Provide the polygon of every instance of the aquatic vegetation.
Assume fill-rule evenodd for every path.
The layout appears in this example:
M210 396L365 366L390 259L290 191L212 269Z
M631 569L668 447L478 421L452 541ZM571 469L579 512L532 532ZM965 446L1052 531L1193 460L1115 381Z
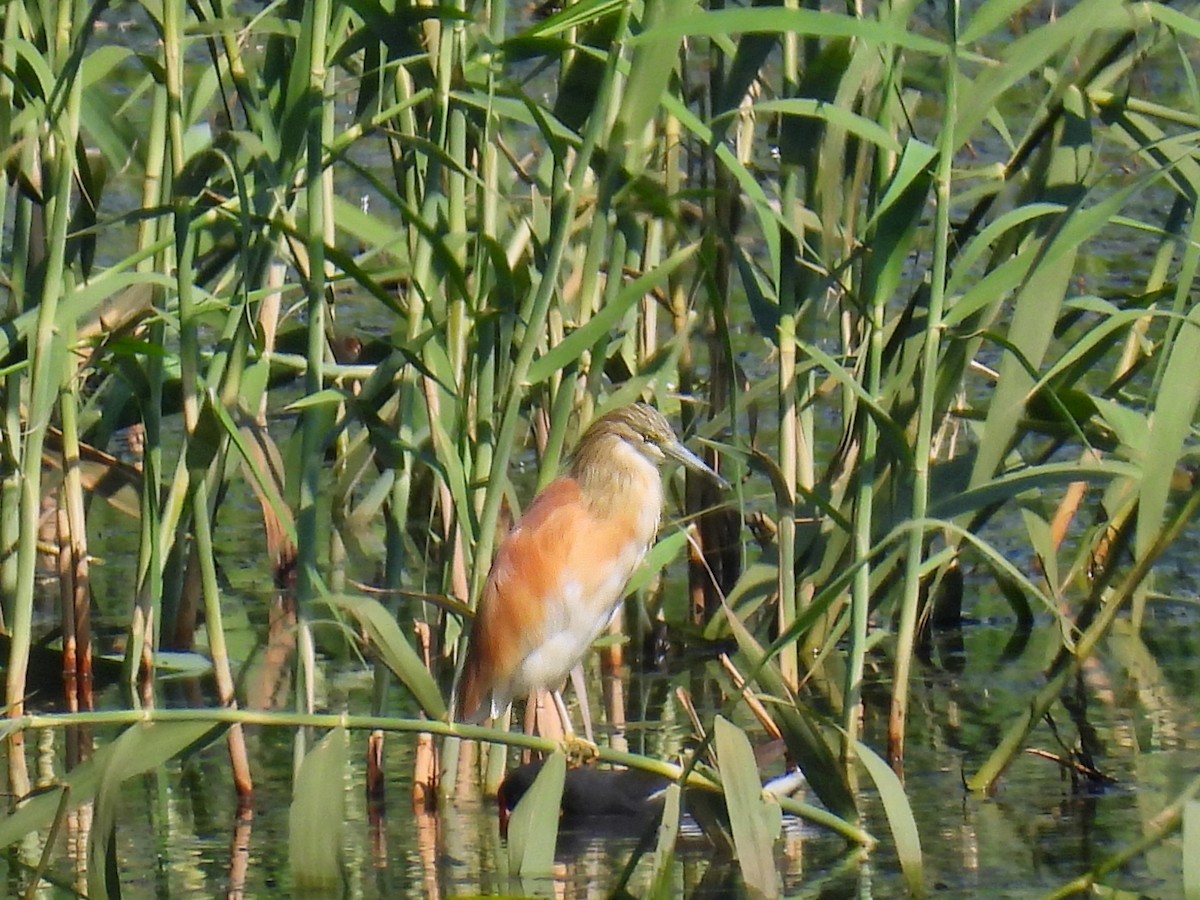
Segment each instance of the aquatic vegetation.
M1137 644L1148 609L1185 595L1165 566L1193 538L1200 317L1195 301L1198 100L1192 65L1200 28L1191 11L1156 3L1081 0L1060 10L1008 2L832 8L595 0L522 12L494 4L400 5L384 1L91 3L7 2L0 48L0 223L0 595L8 638L6 756L14 811L0 826L6 847L94 799L87 891L111 891L115 792L126 779L222 738L239 792L254 790L245 725L295 729L292 862L297 884L337 885L344 860L316 850L350 741L376 730L421 735L422 803L450 797L461 772L496 787L512 746L552 751L556 740L446 721L469 620L507 522L555 474L580 432L608 409L650 401L735 489L671 476L664 528L634 577L622 634L601 640L609 667L621 650L646 665L667 626L691 649L725 651L704 703L678 699L695 741L669 758L602 745L600 757L677 781L648 863L655 892L668 894L680 813L692 790L727 798L709 834L736 849L746 886L768 896L781 890L770 856L785 811L866 848L887 843L914 894L923 892L922 849L904 784L914 670L968 617L985 588L1002 594L1018 646L1036 632L1052 640L1044 673L964 776L968 791L988 795L1047 720L1073 778L1103 782L1080 707L1084 668ZM281 589L268 615L231 598L221 524L252 514L263 518L263 563ZM317 704L318 658L354 652L375 664L378 714L332 716ZM531 791L511 857L514 872L543 871L552 861L562 777L555 762ZM34 792L27 736L103 724L125 729L98 748L88 736L53 790ZM121 630L123 709L92 712L92 607ZM820 804L767 796L749 737L780 739ZM1150 837L1129 834L1118 863L1180 829L1194 852L1194 781L1145 814ZM211 705L183 712L161 708L165 674L211 664ZM42 652L61 652L72 711L51 713L26 700ZM281 696L249 697L237 669L267 642ZM97 591L96 557L122 555L129 575ZM887 726L864 730L871 686L883 686ZM885 809L889 834L869 834L861 819L865 796ZM404 688L404 715L383 715L390 676ZM50 860L22 848L32 884ZM1118 862L1101 861L1074 886L1105 879ZM59 626L36 614L42 599L53 598Z

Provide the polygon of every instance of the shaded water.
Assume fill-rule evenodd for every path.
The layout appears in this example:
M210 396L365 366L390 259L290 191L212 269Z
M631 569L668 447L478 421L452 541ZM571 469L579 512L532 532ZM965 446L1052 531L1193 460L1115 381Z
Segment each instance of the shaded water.
M1194 699L1200 691L1200 611L1194 567L1185 556L1186 541L1162 570L1140 639L1120 622L1068 697L1074 718L1056 704L1054 725L1039 724L1025 746L1059 757L1085 739L1097 768L1113 781L1093 786L1072 778L1047 756L1020 755L991 799L969 795L962 786L1028 705L1060 643L1054 624L1043 618L1028 637L1017 634L1005 601L969 580L965 607L974 618L961 632L942 635L914 676L907 745L906 787L921 837L927 889L941 897L1037 897L1064 884L1140 838L1152 820L1200 770L1200 720ZM239 813L223 741L126 785L116 840L123 887L129 897L272 896L289 893L288 816L292 793L293 733L289 728L246 728L256 791L249 814ZM561 835L554 879L511 881L494 804L471 787L435 815L412 812L410 797L415 737L395 734L386 738L387 806L374 817L364 797L366 734L355 733L344 786L347 814L341 833L350 897L444 897L488 893L608 897L638 844L638 835L589 825ZM238 694L248 708L291 708L290 660L278 670L267 663L262 645L272 603L258 512L244 485L236 483L222 508L219 534L223 599L234 657L243 661ZM902 896L906 891L886 821L871 785L864 777L860 800L865 826L881 843L867 856L815 826L788 818L775 852L787 896ZM715 662L685 664L676 657L668 673L621 673L630 722L624 734L631 751L674 760L691 733L673 698L679 685L693 693L704 722L727 700L728 679ZM93 570L100 625L123 626L133 554L123 521L107 526L102 503L93 507L97 554L108 563ZM729 896L742 892L736 863L719 855L697 828L684 828L673 873L680 896ZM1180 844L1176 836L1105 882L1149 897L1182 897ZM372 673L355 660L325 657L317 708L359 714L372 712ZM867 672L865 738L875 748L884 747L890 666L886 660ZM59 835L49 874L59 885L85 886L86 836ZM161 705L211 706L216 701L201 683L164 683ZM62 775L66 733L29 734ZM411 718L417 710L401 688L392 688L386 713ZM603 682L594 653L589 668L593 710L602 710ZM10 896L22 892L28 873L10 864L5 878ZM649 862L642 860L628 887L637 896L644 889ZM373 581L369 560L356 560L348 577ZM112 691L99 697L100 708L122 705ZM757 743L764 738L747 717L738 717ZM22 856L36 861L41 846L32 843ZM110 742L115 730L96 732L97 744Z
M961 786L1027 701L1057 643L1050 627L1041 627L1014 656L1011 625L1001 620L972 624L957 638L941 642L915 679L905 780L925 850L926 884L937 897L1035 897L1072 879L1139 837L1148 823L1200 769L1200 721L1195 712L1198 617L1194 604L1162 604L1152 607L1141 641L1121 627L1077 684L1074 722L1057 707L1055 727L1040 725L1026 746L1060 756L1085 733L1097 767L1115 781L1102 785L1074 784L1052 760L1028 753L1017 759L993 799L968 795ZM117 851L128 896L273 896L290 890L287 841L293 750L291 729L250 727L246 733L257 787L250 814L239 815L223 741L128 785L119 818ZM363 790L365 733L351 736L351 766L345 781L347 816L341 836L351 897L451 897L482 892L589 897L608 896L637 844L637 835L590 824L561 834L554 879L510 882L494 804L471 788L437 814L414 814L409 799L415 738L393 734L386 738L387 805L379 816L370 815ZM775 852L788 896L900 896L904 888L888 829L869 782L861 790L866 828L881 840L870 856L850 851L840 839L797 819L787 819ZM673 673L621 678L634 698L660 698L625 732L631 748L669 757L687 736L672 700L674 686L723 683L715 663L701 663ZM719 856L698 829L685 827L673 873L679 895L718 896L739 893L737 865ZM1180 846L1173 839L1137 860L1108 882L1153 898L1182 896ZM330 711L369 712L372 680L362 666L328 663L319 706ZM61 834L50 872L59 885L82 884L83 840ZM867 692L866 732L870 743L880 747L889 685L875 680ZM61 766L63 731L28 737ZM412 706L400 690L392 690L391 715L412 715ZM636 895L645 884L645 860L629 885ZM600 675L592 670L593 710L600 706ZM10 868L7 885L15 891L24 881Z
M970 796L961 787L1028 703L1058 642L1047 622L1021 647L998 599L974 597L968 608L981 619L963 630L960 646L948 637L915 676L905 775L925 854L927 887L939 897L1035 897L1068 881L1140 837L1148 823L1200 769L1200 721L1195 707L1200 610L1191 602L1154 604L1141 639L1119 629L1084 672L1073 696L1074 721L1056 706L1054 727L1042 723L1026 745L1061 757L1086 734L1096 766L1115 781L1097 786L1075 783L1052 760L1028 753L1017 759L994 798ZM257 787L251 812L239 814L223 742L127 785L116 845L123 886L129 896L273 896L290 890L287 841L294 735L283 729L249 728L246 733ZM560 836L559 868L553 879L511 882L493 804L469 791L435 815L413 813L409 804L414 738L392 734L387 740L388 808L374 820L363 797L365 735L355 734L345 789L348 813L341 835L351 897L436 897L488 892L607 896L637 844L637 836L587 827ZM898 897L904 889L888 828L868 783L862 797L866 827L882 841L870 857L849 851L840 839L797 820L787 820L775 853L788 895ZM230 515L251 527L222 530L225 593L234 656L252 660L242 687L252 706L273 692L268 670L254 654L270 600L257 592L266 580L255 513L248 505ZM631 748L670 758L686 740L685 720L670 700L674 685L724 685L724 675L710 665L664 675L625 675L625 691L645 713L627 729ZM736 865L715 855L707 839L691 828L681 843L674 875L680 895L722 895L739 891ZM1179 842L1174 839L1142 856L1108 883L1153 897L1182 896ZM365 713L371 708L371 678L353 663L326 661L321 708ZM119 605L127 601L129 578L119 559L133 556L133 530L97 535L112 565L92 570L98 602ZM86 841L68 832L59 836L49 873L61 885L80 885ZM866 738L880 748L890 686L877 672L868 673ZM66 733L29 735L61 775ZM179 686L163 690L167 703L212 702L211 696ZM1099 282L1123 271L1127 242L1113 248ZM1171 593L1194 597L1195 577L1183 571ZM410 716L414 709L397 688L389 713ZM24 874L10 866L5 880L11 895L22 890ZM644 883L644 862L630 885L635 895ZM593 663L594 709L599 709L599 677ZM110 609L112 622L123 622L127 609ZM94 738L107 743L115 733L100 732Z

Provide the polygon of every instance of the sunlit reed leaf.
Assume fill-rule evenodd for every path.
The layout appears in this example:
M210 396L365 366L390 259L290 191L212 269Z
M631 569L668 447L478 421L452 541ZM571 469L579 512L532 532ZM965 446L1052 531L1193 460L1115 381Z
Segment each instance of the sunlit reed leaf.
M289 404L286 408L291 411L301 411L322 406L329 406L336 407L347 399L342 391L332 388L327 388L320 391L305 395Z
M84 57L80 71L83 85L85 90L113 74L113 70L131 57L134 51L128 47L112 44L97 46Z
M114 847L118 808L124 794L123 784L132 777L154 769L182 753L190 747L207 742L225 728L203 721L164 723L143 723L131 726L121 733L96 769L95 811L88 843L88 892L90 897L103 898L120 895L120 870ZM72 805L87 800L86 785L72 783Z
M791 755L823 803L837 816L849 820L857 816L856 803L847 783L844 770L835 758L817 724L797 700L785 681L775 661L766 657L763 649L725 601L723 603L726 620L738 643L740 651L751 663L746 669L747 678L760 683L765 692L778 699L771 711Z
M1131 10L1139 16L1148 16L1166 25L1172 29L1195 39L1200 39L1200 21L1187 13L1159 3L1137 3L1131 5Z
M870 119L824 101L805 98L764 101L751 107L756 113L767 114L775 113L809 119L816 119L841 128L890 152L899 153L902 147L893 135ZM724 114L730 116L733 112Z
M345 886L343 840L347 763L348 733L339 728L331 731L304 757L296 776L289 813L288 851L293 888L298 891L332 891Z
M1150 548L1161 529L1176 465L1184 448L1185 441L1192 433L1192 426L1200 400L1200 380L1196 376L1196 362L1200 357L1200 306L1194 306L1175 337L1160 388L1155 399L1146 446L1153 451L1144 456L1136 530L1135 553L1140 557Z
M1050 340L1058 311L1061 307L1072 276L1080 244L1106 224L1133 192L1131 185L1087 208L1072 207L1047 236L1033 243L1039 247L1037 265L1022 285L1014 306L1006 337L1012 352L1006 352L1001 360L999 377L990 402L971 479L971 486L978 486L995 473L1020 435L1018 426L1034 378L1029 370L1040 367Z
M1058 558L1051 531L1050 524L1043 516L1028 508L1021 508L1021 515L1030 546L1034 552L1045 574L1047 584L1053 592L1059 583L1059 573Z
M894 533L912 528L942 531L974 549L990 567L999 572L1010 583L1001 585L1002 591L1006 593L1019 590L1026 596L1038 600L1044 611L1053 617L1063 637L1064 642L1069 643L1072 628L1069 618L1056 604L1053 598L1041 588L1041 576L1036 576L1036 582L1025 572L1020 569L992 544L970 531L948 520L928 520L905 523ZM1019 617L1023 619L1023 601L1015 602L1010 599L1010 603Z
M767 277L758 270L750 256L749 249L735 245L733 260L738 270L750 313L759 329L765 335L769 335L777 343L780 318L778 298Z
M652 270L624 285L614 298L589 319L588 323L574 331L530 365L528 375L529 384L537 384L579 358L580 354L592 346L604 335L610 332L636 302L665 282L678 268L694 256L701 246L698 242L684 246Z
M645 41L634 48L622 101L613 132L613 141L624 145L626 171L631 174L639 174L648 160L643 148L646 127L659 107L662 95L677 66L665 64L668 59L678 60L679 40L665 39L658 41ZM650 30L658 22L672 20L687 13L695 4L695 0L656 0L646 4L643 27Z
M146 273L115 273L109 270L67 294L61 302L61 312L64 318L74 320L84 317L83 330L88 328L88 316L94 311L104 312L111 309L110 304L115 302L120 306L124 292L129 291L131 302L140 306L149 286L165 287L171 281L163 276ZM7 319L0 319L4 326L0 331L0 361L4 360L20 342L26 339L35 326L37 313L36 308ZM145 308L149 312L153 307L147 304Z
M659 40L665 37L714 37L736 33L791 33L816 37L852 37L869 43L876 42L905 48L939 57L946 53L945 45L928 37L867 18L858 18L824 11L756 7L697 12L673 22L666 22L632 39L631 44Z
M624 0L584 0L564 7L550 16L519 33L517 38L545 38L559 35L619 10Z
M1034 265L1040 254L1040 248L1035 244L1025 244L1016 254L1005 259L981 277L976 277L971 285L950 305L944 320L948 327L971 321L991 322L1010 292L1018 287Z
M768 58L777 45L778 39L773 33L741 35L736 42L736 51L720 94L714 98L713 114L717 116L738 106L746 96ZM782 6L781 0L773 0L767 5Z
M780 232L791 228L791 222L780 215L776 204L747 166L740 162L726 142L716 143L714 151L717 161L735 180L742 195L742 200L754 213L759 224L761 236L766 248L770 271L777 272L780 264ZM668 94L663 97L663 108L699 140L707 144L714 140L713 130L682 102Z
M193 478L200 478L222 448L224 441L224 433L214 407L220 405L210 392L205 394L200 405L198 417L187 442L185 454L188 467L192 470Z
M296 538L294 521L284 499L286 484L282 467L282 459L269 434L256 426L239 427L223 404L217 403L212 407L217 419L223 427L226 437L239 453L244 469L249 475L256 494L264 505L276 518L293 544Z
M1183 887L1186 900L1200 900L1200 800L1190 800L1184 806L1182 817L1182 853Z
M869 747L860 741L856 741L855 750L857 757L872 779L879 793L893 838L896 850L911 896L920 897L925 896L921 843L916 821L903 784L889 765Z
M1162 314L1140 309L1124 310L1108 310L1103 319L1091 327L1056 360L1046 368L1031 388L1031 396L1069 372L1073 366L1114 350L1119 341L1127 339L1128 329L1139 321L1146 322ZM1101 398L1093 398L1092 403L1098 403Z
M548 110L540 109L529 103L517 98L462 92L456 92L452 94L455 101L479 110L492 112L507 122L535 128L546 138L563 149L578 145L580 139L578 134L563 123Z
M82 762L63 777L58 785L38 792L26 799L12 812L0 819L0 847L6 847L20 840L31 832L49 827L53 821L64 789L69 789L72 805L78 805L88 801L94 797L115 745L109 744L98 749L91 758Z
M657 900L668 900L678 895L673 876L673 865L680 824L682 788L676 782L666 787L662 816L659 827L657 845L651 860L649 883L645 896Z
M732 589L726 594L726 600L732 609L741 612L743 604L750 606L761 602L770 596L777 583L777 565L761 562L747 566ZM725 617L713 617L706 626L704 633L705 638L712 640L729 632Z
M743 731L719 715L714 722L715 745L721 779L739 864L746 884L752 895L770 898L779 896L781 886L774 855L774 847L782 825L782 816L777 800L764 792L751 744Z
M870 229L894 204L902 200L906 203L920 203L923 207L928 185L924 186L915 197L909 193L913 186L930 176L929 166L934 162L937 152L936 148L917 139L909 139L904 144L903 150L885 190L866 227Z
M1009 29L1014 16L1027 6L1026 0L985 0L975 10L968 10L970 18L960 34L960 42L965 45L971 44L997 29Z
M797 350L803 352L812 362L821 366L832 378L838 384L852 394L863 410L872 416L880 430L882 438L890 439L894 447L903 452L907 449L907 443L899 427L884 408L880 405L879 398L872 396L854 370L841 363L815 343L797 339Z
M1012 321L1005 334L1007 352L1002 357L996 387L990 400L971 479L971 487L977 487L1006 464L1009 454L1022 435L1020 424L1034 379L1032 372L1039 369L1053 332L1053 326L1074 268L1075 259L1072 255L1034 269L1017 298Z
M427 715L438 720L446 719L447 711L441 692L429 671L402 632L392 615L377 601L369 597L344 595L331 595L321 598L324 602L353 616L358 622L381 660L409 690Z
M474 543L478 527L469 486L468 460L464 460L464 452L451 436L451 432L443 418L450 418L445 412L442 416L430 416L429 423L437 466L443 479L449 488L453 499L457 527L461 530L464 540L470 544Z
M509 875L514 876L536 876L549 874L552 870L558 834L562 794L565 781L566 759L562 751L549 755L531 787L518 803L510 817L508 831L508 847Z
M1004 474L975 487L954 492L942 491L931 501L930 515L949 519L1005 501L1015 499L1024 494L1065 486L1075 481L1086 480L1103 484L1118 478L1136 478L1140 472L1136 465L1116 459L1108 459L1100 462L1074 463L1049 463Z
M1123 457L1134 461L1144 458L1148 448L1149 424L1147 417L1134 408L1101 397L1094 400L1098 418L1114 435ZM1129 478L1136 480L1138 476L1138 467L1135 461L1131 471L1127 473Z
M57 79L48 65L48 61L34 44L23 38L18 37L8 42L10 51L24 64L19 72L27 77L20 79L20 86L30 99L44 101L48 100L54 91ZM19 115L13 123L14 131L19 132L23 126ZM27 115L34 110L45 112L40 103L27 108Z
M687 544L687 532L681 529L667 534L658 540L652 548L647 552L642 561L631 577L625 589L625 594L635 594L654 580L671 561L675 559Z
M1057 18L1029 31L1006 45L1001 56L1002 64L985 68L964 93L972 99L959 105L959 118L955 124L955 149L967 141L994 107L998 98L1018 81L1044 66L1051 57L1072 43L1099 36L1105 32L1132 28L1135 20L1128 14L1128 6L1120 0L1082 0Z
M974 266L998 243L1007 235L1023 230L1028 224L1041 218L1065 212L1065 207L1058 203L1039 202L1025 204L1003 213L990 222L964 246L956 258L953 272L949 276L946 287L947 295L951 296L966 289L966 283L979 279ZM948 310L946 318L947 323L958 323L977 312L983 302L967 303L961 300L952 304L953 318Z
M861 289L865 299L882 303L894 296L909 265L909 257L920 226L926 215L927 203L933 180L929 164L935 156L933 148L919 141L911 140L906 142L879 208L872 217L871 252L867 258Z

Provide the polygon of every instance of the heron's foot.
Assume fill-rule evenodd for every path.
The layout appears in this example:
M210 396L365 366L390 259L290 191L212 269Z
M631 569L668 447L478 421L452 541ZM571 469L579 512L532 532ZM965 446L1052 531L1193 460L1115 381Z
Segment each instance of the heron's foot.
M586 765L596 760L599 755L599 748L595 743L572 733L564 736L561 746L566 757L568 767L574 768Z

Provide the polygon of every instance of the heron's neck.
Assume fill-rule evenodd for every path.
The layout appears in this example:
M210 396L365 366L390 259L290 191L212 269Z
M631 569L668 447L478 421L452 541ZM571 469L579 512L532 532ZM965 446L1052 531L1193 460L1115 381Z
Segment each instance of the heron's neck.
M619 436L611 434L589 435L577 448L570 465L570 475L579 484L585 501L595 515L605 517L620 514L644 514L650 531L656 530L662 503L661 480L656 466Z

